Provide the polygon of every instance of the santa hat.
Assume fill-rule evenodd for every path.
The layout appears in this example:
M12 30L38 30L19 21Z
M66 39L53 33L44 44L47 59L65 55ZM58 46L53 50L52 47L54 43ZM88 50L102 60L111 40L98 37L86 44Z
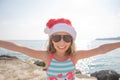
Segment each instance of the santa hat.
M76 32L74 28L73 29L71 22L67 19L61 18L59 19L51 19L47 22L46 27L44 31L44 32L50 36L54 33L59 32L66 32L70 34L73 38L75 41L76 36Z

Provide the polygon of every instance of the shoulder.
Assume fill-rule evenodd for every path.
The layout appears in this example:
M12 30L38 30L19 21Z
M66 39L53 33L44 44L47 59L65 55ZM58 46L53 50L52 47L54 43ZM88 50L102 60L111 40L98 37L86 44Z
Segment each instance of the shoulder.
M76 64L78 60L88 57L87 56L86 54L90 51L84 50L78 50L80 51L75 51L77 52L73 54L72 57L73 62Z
M35 55L37 59L41 59L42 60L47 64L49 62L50 58L49 53L47 51L35 50L34 57Z

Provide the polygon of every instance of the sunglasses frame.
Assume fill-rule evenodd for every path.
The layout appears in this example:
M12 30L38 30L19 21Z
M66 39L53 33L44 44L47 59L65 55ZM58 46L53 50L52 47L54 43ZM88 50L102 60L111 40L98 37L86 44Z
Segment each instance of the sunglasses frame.
M73 39L71 35L52 35L51 38L54 42L58 42L62 40L61 39L63 39L63 41L68 42L66 43L72 42Z

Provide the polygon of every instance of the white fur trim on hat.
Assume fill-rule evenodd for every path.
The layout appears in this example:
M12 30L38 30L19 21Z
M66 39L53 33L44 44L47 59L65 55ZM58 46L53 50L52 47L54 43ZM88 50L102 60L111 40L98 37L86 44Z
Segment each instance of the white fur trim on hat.
M68 25L64 23L60 23L56 24L51 28L46 27L44 31L46 33L50 36L54 33L59 32L66 32L70 34L73 38L75 41L76 36L76 32L73 27Z

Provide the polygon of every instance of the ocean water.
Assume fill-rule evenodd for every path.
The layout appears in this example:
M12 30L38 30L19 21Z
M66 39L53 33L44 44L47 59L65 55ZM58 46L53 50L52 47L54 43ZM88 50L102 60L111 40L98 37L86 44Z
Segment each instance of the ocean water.
M95 56L81 60L78 61L76 68L82 71L83 73L84 75L84 73L87 74L93 73L93 72L101 70L114 70L118 72L119 74L120 72L120 48L116 49L112 51L108 52L105 54ZM92 49L100 46L100 45L109 43L120 42L120 40L95 40L91 42L90 42L88 46L87 44L87 48L89 49Z
M109 69L114 70L120 73L120 48L116 49L105 54L101 55L99 55L88 58L83 59L78 61L78 63L76 65L76 69L77 69L81 70L83 74L89 74L96 71L103 70L107 70ZM47 44L48 44L47 42L49 41L43 40L12 40L10 41L16 42L25 46L36 49L41 50L46 50ZM2 54L6 54L15 56L19 57L19 58L24 60L28 60L32 59L31 57L24 55L20 53L4 49L0 48L0 55ZM120 41L120 40L95 40L91 42L87 45L88 50L89 49L91 49L99 46L103 44L109 43L116 42ZM80 46L76 44L78 47Z

